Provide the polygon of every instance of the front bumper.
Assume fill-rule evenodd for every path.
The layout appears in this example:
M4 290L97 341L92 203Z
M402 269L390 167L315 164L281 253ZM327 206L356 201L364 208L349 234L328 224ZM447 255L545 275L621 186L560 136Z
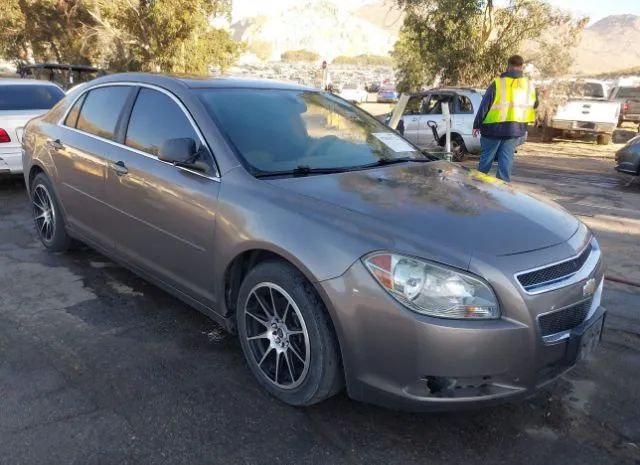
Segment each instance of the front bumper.
M402 410L417 411L449 410L490 405L530 395L574 365L580 354L575 348L584 329L603 317L605 310L600 305L600 298L594 299L590 313L583 323L573 329L568 337L553 343L544 343L536 324L522 322L505 315L499 320L479 321L447 320L418 314L407 309L386 293L370 275L359 261L340 277L320 283L334 321L341 345L348 394L353 399Z
M616 164L615 169L620 172L636 175L640 173L640 153L636 153L622 149L615 154L615 160Z
M640 113L638 114L630 114L626 113L622 115L623 122L624 121L629 121L636 122L640 122Z
M0 151L0 174L19 174L23 172L22 156L20 147L16 149L12 148L2 148Z

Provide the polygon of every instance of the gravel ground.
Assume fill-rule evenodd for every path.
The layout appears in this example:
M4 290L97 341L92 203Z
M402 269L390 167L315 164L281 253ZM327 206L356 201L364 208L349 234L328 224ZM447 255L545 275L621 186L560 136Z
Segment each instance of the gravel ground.
M415 415L390 411L350 401L343 393L310 409L294 409L276 401L257 387L243 361L239 344L204 316L89 249L83 248L67 254L48 254L37 241L28 212L27 198L21 181L0 181L0 464L187 464L214 463L237 464L458 464L640 464L640 288L607 282L603 303L610 311L602 345L594 357L527 401L477 411ZM630 185L613 173L611 160L605 157L543 156L522 153L516 161L514 184L556 201L589 223L600 239L608 266L608 273L640 280L640 185Z

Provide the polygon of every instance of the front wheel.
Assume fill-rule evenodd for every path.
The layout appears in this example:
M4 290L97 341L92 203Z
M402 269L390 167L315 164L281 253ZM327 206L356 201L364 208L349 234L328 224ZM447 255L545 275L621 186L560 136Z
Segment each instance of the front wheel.
M39 173L35 177L31 185L31 191L32 211L36 229L39 239L48 250L55 252L59 252L67 250L71 244L71 240L66 231L60 206L50 181L44 173Z
M248 273L240 288L236 313L237 327L243 352L253 374L259 383L278 399L295 406L308 406L324 400L337 392L342 386L342 373L337 341L325 307L310 283L294 268L284 261L267 261L259 264Z

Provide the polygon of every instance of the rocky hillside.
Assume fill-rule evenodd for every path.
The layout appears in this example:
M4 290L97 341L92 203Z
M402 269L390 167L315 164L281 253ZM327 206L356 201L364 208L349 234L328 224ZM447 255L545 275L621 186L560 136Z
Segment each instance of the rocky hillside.
M329 60L339 55L378 54L386 54L392 49L396 36L331 0L307 0L294 6L280 11L276 10L257 16L244 19L231 25L235 39L250 43L255 42L270 43L273 51L272 57L277 59L281 53L288 50L305 49L315 51L323 58Z
M264 14L246 18L231 25L235 39L251 42L269 43L272 51L271 58L278 59L281 53L287 50L304 49L315 51L324 59L330 60L337 55L386 54L392 49L402 24L403 17L394 0L353 0L304 0L282 9L274 9ZM584 32L582 40L576 51L574 69L577 74L596 74L640 66L640 15L613 15L604 18L587 28Z
M590 26L584 31L582 41L576 52L575 67L577 72L585 74L601 73L630 68L636 66L640 66L640 16L632 15L613 15L604 18Z

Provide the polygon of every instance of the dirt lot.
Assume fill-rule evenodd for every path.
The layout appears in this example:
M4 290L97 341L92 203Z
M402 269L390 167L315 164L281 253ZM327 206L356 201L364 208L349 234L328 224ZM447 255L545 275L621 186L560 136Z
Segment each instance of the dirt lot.
M476 411L415 415L394 412L351 401L343 394L310 409L295 409L279 403L259 389L243 361L238 343L205 317L87 248L67 254L47 254L35 237L23 183L0 181L0 420L0 464L189 464L212 463L247 464L426 464L640 464L640 288L607 282L603 303L610 310L603 342L591 361L577 366L573 371L525 402ZM517 157L513 184L560 203L591 226L600 240L608 266L608 275L640 281L640 183L627 186L627 180L613 173L612 148L594 156L591 144L561 143L556 145L528 144Z

